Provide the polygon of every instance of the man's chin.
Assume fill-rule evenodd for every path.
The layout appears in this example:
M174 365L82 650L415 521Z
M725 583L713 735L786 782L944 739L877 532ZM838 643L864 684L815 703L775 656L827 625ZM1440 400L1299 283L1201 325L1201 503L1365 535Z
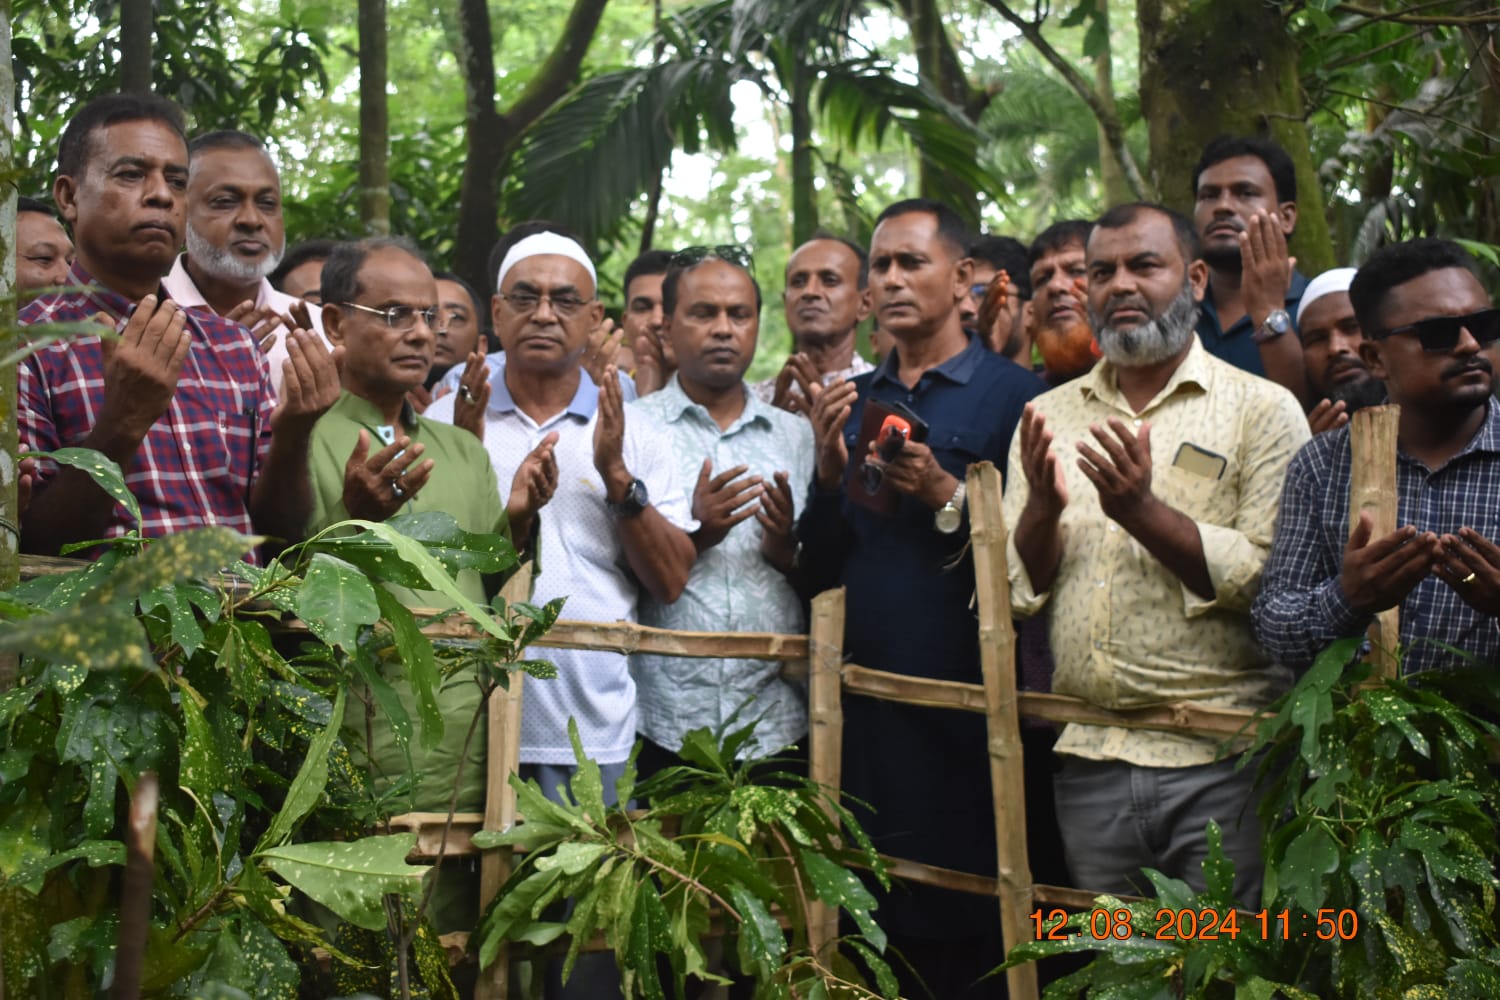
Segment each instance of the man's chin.
M1205 244L1201 256L1205 263L1213 270L1229 272L1237 272L1241 270L1243 263L1238 242L1224 243Z

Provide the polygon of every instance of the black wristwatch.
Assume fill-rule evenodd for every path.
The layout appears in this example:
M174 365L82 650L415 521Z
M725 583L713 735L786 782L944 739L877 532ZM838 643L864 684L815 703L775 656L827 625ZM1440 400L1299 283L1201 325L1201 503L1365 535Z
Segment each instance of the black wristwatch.
M606 500L606 506L614 516L625 518L636 516L643 512L650 503L648 490L645 483L638 478L633 478L630 483L623 499L618 502Z

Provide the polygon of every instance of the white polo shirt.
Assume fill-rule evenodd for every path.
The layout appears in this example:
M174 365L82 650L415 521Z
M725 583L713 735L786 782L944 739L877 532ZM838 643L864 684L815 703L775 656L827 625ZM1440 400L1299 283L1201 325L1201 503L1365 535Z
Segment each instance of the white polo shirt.
M212 309L186 270L184 253L177 258L170 273L163 280L163 284L172 299L184 308ZM262 277L255 301L256 308L269 308L282 315L288 315L291 307L303 300L279 291ZM283 379L283 363L288 357L285 341L286 330L279 326L275 332L275 341L266 353L273 388L279 398ZM332 346L323 330L321 306L306 302L314 330L332 351Z
M592 459L599 389L582 373L578 390L564 411L540 425L518 409L508 390L502 359L489 380L491 391L485 419L485 447L494 466L502 499L509 498L514 473L526 456L551 430L560 433L555 453L559 469L558 489L539 517L541 573L535 578L534 604L566 596L563 617L600 622L636 621L639 590L618 537L616 519L605 506L605 488ZM601 764L627 760L637 731L636 690L625 655L612 652L547 649L535 651L535 658L550 660L559 669L556 679L526 682L523 699L520 756L522 763L573 765L575 761L568 734L568 719L576 719L585 753ZM669 434L656 420L632 407L627 413L622 455L629 471L646 484L651 503L669 523L691 533L698 526L691 514L691 490L680 480ZM452 423L455 393L434 401L424 413L427 418Z

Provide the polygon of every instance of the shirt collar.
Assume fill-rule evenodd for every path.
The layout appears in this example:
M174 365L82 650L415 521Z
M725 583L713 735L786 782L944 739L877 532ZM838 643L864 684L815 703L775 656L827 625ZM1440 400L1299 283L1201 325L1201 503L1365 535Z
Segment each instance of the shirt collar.
M699 419L717 428L717 423L703 406L693 401L681 387L678 375L675 371L666 385L659 392L660 398L659 405L663 407L665 422L676 423L689 414L698 415ZM745 407L740 416L726 429L720 433L727 436L746 426L758 422L767 426L771 425L773 407L762 401L742 380L741 385L746 401Z
M370 428L385 426L384 415L371 401L344 390L334 406L349 419ZM399 422L409 431L416 430L418 425L418 415L409 402L404 399Z
M1206 393L1210 390L1212 378L1210 357L1195 333L1186 356L1173 372L1165 386L1140 412L1145 413L1184 388ZM1118 388L1117 367L1106 359L1101 359L1092 370L1079 380L1081 390L1086 398L1093 398L1117 408L1133 412Z
M934 374L958 385L967 385L989 349L971 332L965 348L939 365L929 369L921 374L923 378ZM899 343L873 372L871 386L887 382L905 387L899 376Z
M597 409L599 390L587 373L580 368L578 389L564 411L569 415L577 417L585 422L592 418ZM502 355L492 369L489 379L490 391L489 410L496 414L512 412L518 409L506 383L505 376L506 366Z
M211 309L186 267L186 255L181 253L174 262L172 269L163 280L163 286L174 301L187 308L199 307ZM273 290L267 279L261 278L255 294L255 304L258 309L267 305L269 293Z

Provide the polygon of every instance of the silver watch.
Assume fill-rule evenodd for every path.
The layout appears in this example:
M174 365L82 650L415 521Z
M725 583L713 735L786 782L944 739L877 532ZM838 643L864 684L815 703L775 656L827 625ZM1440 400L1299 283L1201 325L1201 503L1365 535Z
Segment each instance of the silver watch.
M934 526L937 531L943 534L950 535L956 532L961 525L966 495L966 483L960 478L956 490L946 504L935 513Z

